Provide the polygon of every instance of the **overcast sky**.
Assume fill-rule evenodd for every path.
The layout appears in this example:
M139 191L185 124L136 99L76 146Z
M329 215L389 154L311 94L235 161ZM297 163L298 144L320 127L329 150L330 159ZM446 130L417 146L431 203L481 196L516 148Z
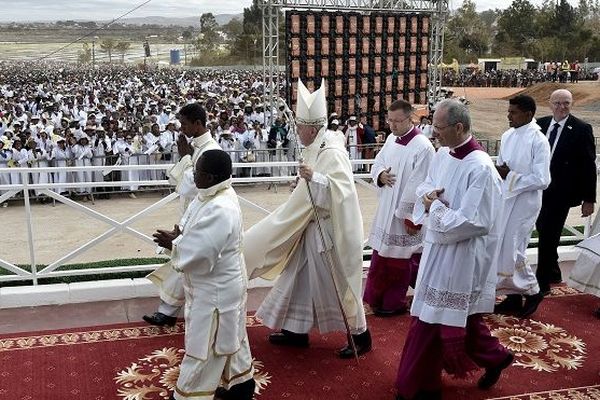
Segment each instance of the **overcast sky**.
M49 21L73 19L98 20L110 20L123 14L145 1L143 0L0 0L0 22L23 21ZM208 12L215 14L223 14L240 13L252 4L252 0L151 0L148 4L128 15L128 17L161 16L174 17L193 16ZM476 0L477 9L481 11L493 8L505 8L509 6L512 0ZM451 9L455 9L462 4L462 0L450 0ZM534 4L541 4L542 0L529 0ZM571 4L576 5L576 0L568 0Z
M48 21L74 19L97 20L110 20L123 14L145 2L144 0L0 0L0 22L21 21ZM252 4L252 0L152 0L147 4L133 12L126 17L162 16L169 17L186 17L193 16L208 12L215 14L223 14L240 13Z

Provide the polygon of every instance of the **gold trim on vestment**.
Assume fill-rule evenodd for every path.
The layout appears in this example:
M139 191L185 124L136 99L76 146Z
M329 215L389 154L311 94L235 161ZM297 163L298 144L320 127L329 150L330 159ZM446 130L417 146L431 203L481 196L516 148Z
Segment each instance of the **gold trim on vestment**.
M237 374L230 378L222 377L222 379L225 383L229 383L234 380L248 374L252 372L253 368L252 364L250 367L250 368L245 371L241 373Z
M215 394L215 391L209 391L189 392L185 392L180 389L176 386L175 391L179 394L183 396L189 397L206 396L210 396Z

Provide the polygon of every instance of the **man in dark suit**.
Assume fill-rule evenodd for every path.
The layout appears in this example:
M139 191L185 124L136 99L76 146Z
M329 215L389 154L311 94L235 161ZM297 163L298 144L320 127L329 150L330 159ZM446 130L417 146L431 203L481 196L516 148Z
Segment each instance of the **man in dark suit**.
M596 194L595 144L591 125L571 115L570 111L573 101L571 93L565 89L558 89L550 95L550 105L553 115L540 118L538 124L548 139L551 147L551 162L550 166L551 182L549 186L543 193L542 206L536 225L539 234L538 265L536 274L540 288L540 292L546 295L550 293L550 284L562 282L562 277L558 262L557 250L562 230L571 207L581 206L582 218L593 214ZM535 311L542 297L529 304L525 303L525 308Z

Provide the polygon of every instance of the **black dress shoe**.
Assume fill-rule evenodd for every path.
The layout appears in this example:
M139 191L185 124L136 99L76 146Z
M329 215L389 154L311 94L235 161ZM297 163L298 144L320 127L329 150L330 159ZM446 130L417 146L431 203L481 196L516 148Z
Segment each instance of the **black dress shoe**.
M479 388L485 390L489 389L496 384L500 377L502 371L506 368L511 365L514 359L514 355L510 352L505 359L496 367L490 368L486 368L486 372L484 374L479 380L477 384Z
M440 391L420 391L411 399L416 400L441 400L442 398L442 392ZM397 394L395 398L395 400L409 400L399 394Z
M414 398L414 400L442 400L442 392L440 391L419 391Z
M155 312L154 314L150 315L144 315L142 319L152 325L161 326L167 325L169 326L173 326L177 323L177 318L175 317L168 316L164 314L159 312Z
M525 296L526 300L525 299L525 304L522 311L519 316L521 318L527 318L533 314L537 309L540 304L543 300L545 296L541 293L529 296Z
M309 335L296 333L286 330L282 330L279 332L275 332L269 335L269 342L273 344L280 345L296 347L309 347Z
M214 399L217 400L252 400L255 390L256 383L254 379L250 379L244 382L233 386L228 390L222 387L216 389Z
M370 333L368 329L366 331L360 334L356 335L352 335L353 340L356 348L356 355L359 356L366 353L370 351L372 347L372 341ZM355 358L355 354L350 343L346 346L338 351L338 356L343 359Z
M376 316L385 318L387 317L391 317L397 315L402 315L407 313L407 308L403 308L395 310L374 309L372 313Z
M495 305L494 309L494 313L497 314L515 313L521 311L522 307L523 309L522 296L519 294L509 294L503 301Z
M224 400L228 394L228 390L222 387L218 387L215 392L214 399L215 400Z

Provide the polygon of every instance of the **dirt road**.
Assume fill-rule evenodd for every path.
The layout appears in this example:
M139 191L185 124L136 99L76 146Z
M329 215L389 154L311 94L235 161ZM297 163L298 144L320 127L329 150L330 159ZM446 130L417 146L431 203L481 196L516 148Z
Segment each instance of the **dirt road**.
M35 251L37 264L48 264L55 261L96 237L110 229L109 225L61 203L57 203L54 207L50 204L32 204L32 220ZM4 236L0 248L0 259L14 263L29 263L30 257L24 208L22 204L12 202L8 208L0 208ZM88 262L124 258L155 256L155 247L130 234L120 232L68 262ZM120 222L160 200L162 196L157 193L138 194L138 199L131 199L123 195L114 195L110 200L96 200L95 205L89 203L82 203L92 209ZM158 228L172 229L173 225L179 221L179 201L175 200L138 221L131 227L149 236ZM236 187L239 196L272 211L289 197L288 185L279 185L277 193L272 189L268 190L266 185ZM376 191L359 186L358 190L363 211L363 224L365 232L369 231L376 204ZM248 228L261 219L264 214L242 204L245 228Z
M530 95L536 100L537 106L536 116L540 117L551 114L547 101L551 92L559 88L566 88L572 91L574 95L574 103L572 114L590 123L594 130L595 136L600 136L600 81L584 81L576 84L563 84L547 83L525 89L519 88L452 88L455 96L464 96L470 103L469 107L472 115L473 130L479 138L494 140L499 138L504 131L508 129L507 113L509 97L520 92Z

